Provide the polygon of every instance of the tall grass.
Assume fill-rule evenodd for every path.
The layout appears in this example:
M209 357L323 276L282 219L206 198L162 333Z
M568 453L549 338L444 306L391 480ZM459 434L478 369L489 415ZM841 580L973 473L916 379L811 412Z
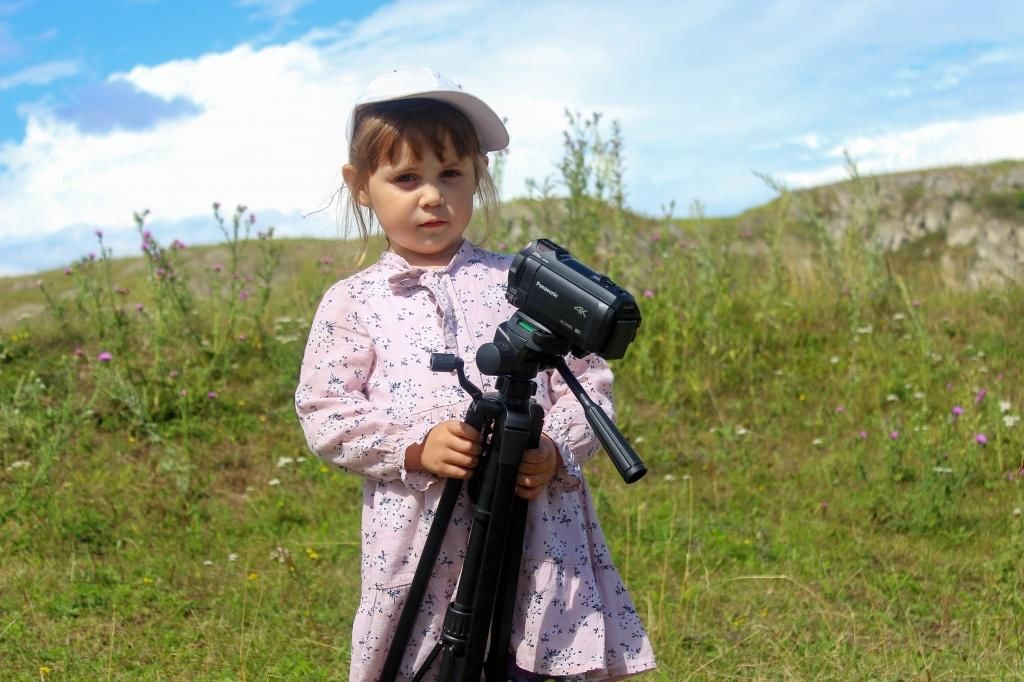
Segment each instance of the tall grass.
M707 218L695 203L686 218L637 216L627 211L622 133L614 122L569 114L564 158L553 176L531 182L532 200L504 207L504 222L487 243L514 249L535 236L550 236L636 294L645 319L625 359L615 362L619 423L651 470L645 480L625 487L607 462L598 458L587 473L615 557L651 634L660 665L652 679L1013 679L1022 670L1024 544L1021 400L1024 300L1018 288L965 293L895 264L873 239L879 204L872 180L849 167L857 198L845 230L831 233L810 203L775 183L780 198L749 222ZM4 679L345 679L350 627L358 596L360 482L308 456L290 404L300 355L316 299L340 275L345 246L278 241L241 206L226 218L215 204L210 224L225 240L214 250L160 243L138 214L141 259L113 261L98 234L98 251L61 272L43 273L32 299L50 312L8 325L0 343L0 672Z

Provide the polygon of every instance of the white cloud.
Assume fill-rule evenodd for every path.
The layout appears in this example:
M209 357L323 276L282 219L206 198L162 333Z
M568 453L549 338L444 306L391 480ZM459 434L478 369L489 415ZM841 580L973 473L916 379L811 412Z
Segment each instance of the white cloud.
M329 237L337 235L333 207L304 220L295 217L321 208L340 184L339 169L344 160L343 128L351 101L371 77L396 67L430 65L463 83L508 120L512 143L504 171L504 196L525 194L525 180L553 175L561 153L566 108L622 121L629 204L652 215L673 199L684 207L695 196L705 202L711 215L733 212L764 198L765 190L748 171L793 168L801 155L819 159L819 168L786 177L808 181L842 169L834 147L836 128L853 131L884 124L891 109L913 102L915 111L928 112L928 102L887 97L876 73L893 73L908 60L884 59L886 50L918 54L952 31L961 39L1000 44L993 31L1011 32L1024 21L982 22L944 5L933 11L928 31L920 30L920 13L882 2L843 4L827 11L811 0L788 0L750 7L715 2L671 3L637 0L627 7L611 2L591 2L584 13L573 3L500 3L483 0L397 0L359 21L319 27L285 45L244 44L227 51L137 68L111 76L170 102L179 96L197 104L200 114L163 122L153 129L86 135L38 105L19 108L26 122L24 139L0 145L0 241L34 235L54 235L73 226L130 229L132 212L148 207L168 227L208 219L209 203L246 204L258 214L279 217L283 231ZM927 163L942 150L947 163L979 160L976 146L958 143L967 133L960 130L918 140L910 133L850 138L843 145L872 164ZM250 6L291 20L299 0L252 0ZM1005 146L1002 156L1024 155Z
M44 85L59 79L76 75L80 69L75 62L66 60L49 62L32 66L24 69L8 76L0 77L0 91L11 89L15 87L28 84L35 85Z
M1014 114L980 117L967 120L937 122L911 129L869 136L854 136L827 150L825 165L812 170L781 173L780 177L789 185L803 187L832 182L846 177L845 165L839 161L847 151L861 172L876 173L892 172L958 164L972 164L1024 157L1024 111Z

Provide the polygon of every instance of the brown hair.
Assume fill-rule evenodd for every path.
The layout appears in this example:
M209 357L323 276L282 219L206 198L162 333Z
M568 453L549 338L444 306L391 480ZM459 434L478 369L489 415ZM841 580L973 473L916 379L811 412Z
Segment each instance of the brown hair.
M475 174L477 206L483 211L485 228L490 228L498 201L497 189L489 173L476 131L466 116L457 108L440 101L421 98L412 98L365 105L357 109L348 161L356 170L354 181L348 188L347 206L350 215L354 217L363 243L359 260L364 258L374 218L372 210L359 204L356 199L357 190L364 188L370 176L384 163L398 164L405 144L418 162L422 159L427 149L442 159L450 143L457 159L472 158Z

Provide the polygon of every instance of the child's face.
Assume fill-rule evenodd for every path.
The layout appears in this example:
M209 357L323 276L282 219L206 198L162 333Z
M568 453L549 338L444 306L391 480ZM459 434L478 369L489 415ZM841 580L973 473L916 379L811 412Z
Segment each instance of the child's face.
M414 266L442 266L447 264L458 250L472 214L476 181L472 158L455 159L449 144L444 159L438 159L429 148L424 151L423 159L417 162L408 147L404 148L401 160L395 165L384 163L369 177L365 188L356 195L360 203L371 208L391 244L391 249Z

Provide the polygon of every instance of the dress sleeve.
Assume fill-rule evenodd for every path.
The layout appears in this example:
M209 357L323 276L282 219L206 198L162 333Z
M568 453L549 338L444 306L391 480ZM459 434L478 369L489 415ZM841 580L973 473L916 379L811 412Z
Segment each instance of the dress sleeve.
M376 405L367 398L365 388L376 359L371 338L360 318L361 305L353 296L352 290L342 282L329 289L320 304L313 320L302 363L295 398L296 410L311 452L343 469L371 479L386 482L401 478L411 489L423 491L438 478L426 471L406 471L404 459L407 446L421 441L427 433L422 424L413 425L406 415L399 414L393 408Z
M581 466L598 450L599 442L593 429L586 420L581 405L557 371L552 371L549 383L549 393L552 405L545 416L544 431L557 446L564 462L564 470L560 468L551 484L566 492L577 488L582 480ZM567 360L567 365L590 397L613 421L615 416L612 394L613 377L611 370L605 361L594 353L581 359L572 357Z

